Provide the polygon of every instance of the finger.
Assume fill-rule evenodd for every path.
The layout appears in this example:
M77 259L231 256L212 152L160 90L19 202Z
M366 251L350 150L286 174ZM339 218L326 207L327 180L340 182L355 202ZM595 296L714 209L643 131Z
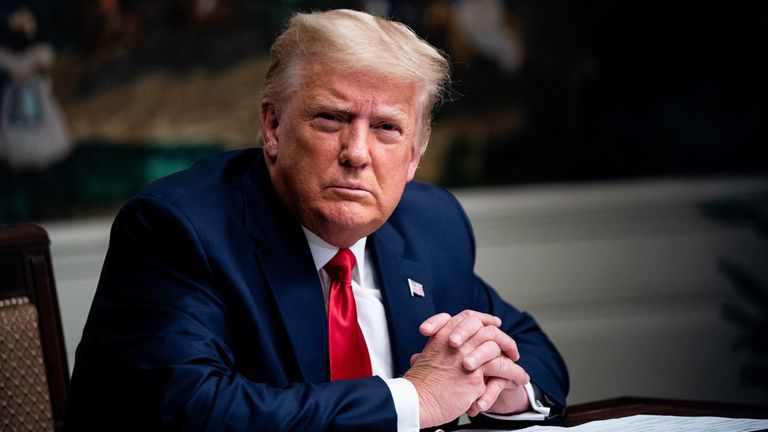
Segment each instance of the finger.
M530 410L531 406L525 386L512 385L511 387L507 383L507 387L501 392L491 408L487 412L504 413L515 413L524 412Z
M442 329L451 318L451 316L447 313L439 313L429 318L422 323L419 328L420 333L425 336L430 337L437 333L441 329Z
M449 323L449 328L453 328L457 326L460 322L467 318L471 317L479 319L484 325L498 327L501 325L501 319L493 315L485 313L467 309L457 314L452 317Z
M514 361L518 361L520 357L516 342L508 335L496 327L486 326L473 335L470 343L477 347L488 341L493 341L498 345L502 353Z
M472 372L474 370L495 358L496 358L501 354L501 350L498 344L493 341L486 341L472 351L462 360L462 364L465 369Z
M530 382L530 377L523 368L513 361L506 357L500 356L486 363L482 366L482 370L485 377L500 378L507 381L509 386L517 385L519 386L524 385Z
M466 315L464 318L457 322L453 328L451 328L450 333L448 337L449 345L454 348L458 348L465 342L474 336L479 331L485 327L485 326L479 317L472 315Z
M507 386L506 380L498 378L492 378L487 381L485 391L472 405L468 411L468 415L474 416L491 408L498 398L501 393Z
M444 328L450 329L451 331L448 337L451 345L455 348L461 346L464 342L470 338L481 328L486 326L497 327L501 326L501 321L498 317L488 314L470 310L465 310L451 318Z

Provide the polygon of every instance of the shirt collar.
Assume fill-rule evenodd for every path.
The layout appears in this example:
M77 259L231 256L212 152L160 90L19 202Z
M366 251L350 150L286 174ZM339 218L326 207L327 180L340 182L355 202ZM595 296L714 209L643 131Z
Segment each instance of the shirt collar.
M341 249L328 243L318 236L303 226L302 227L303 231L307 240L317 271L320 271L336 254ZM365 250L367 237L364 237L349 247L355 257L356 261L356 265L353 271L353 279L358 283L364 279L365 259Z

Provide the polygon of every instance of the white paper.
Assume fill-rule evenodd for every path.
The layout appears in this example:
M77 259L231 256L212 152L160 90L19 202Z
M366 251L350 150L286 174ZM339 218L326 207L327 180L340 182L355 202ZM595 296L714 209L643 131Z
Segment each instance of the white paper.
M745 432L768 431L768 419L735 419L720 417L698 417L676 416L642 415L633 416L614 419L595 421L569 428L554 426L534 426L514 431L517 432L646 432ZM501 432L488 430L475 430L472 432Z

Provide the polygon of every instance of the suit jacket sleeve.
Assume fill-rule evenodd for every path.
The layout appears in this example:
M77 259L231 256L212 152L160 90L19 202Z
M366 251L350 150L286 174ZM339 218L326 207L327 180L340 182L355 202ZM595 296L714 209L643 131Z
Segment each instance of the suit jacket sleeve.
M232 278L244 277L245 271L214 269L205 244L196 227L173 203L146 194L131 201L118 215L112 229L109 249L96 295L76 358L67 423L67 430L214 430L218 431L291 430L396 430L396 417L391 396L383 381L377 377L331 383L308 383L295 375L293 362L271 351L271 342L258 340L258 332L248 335L252 340L241 343L241 292L221 287L237 286L238 282L216 280L225 274ZM258 367L247 372L238 351L249 350L248 346L259 347L253 356ZM216 266L235 265L222 260Z

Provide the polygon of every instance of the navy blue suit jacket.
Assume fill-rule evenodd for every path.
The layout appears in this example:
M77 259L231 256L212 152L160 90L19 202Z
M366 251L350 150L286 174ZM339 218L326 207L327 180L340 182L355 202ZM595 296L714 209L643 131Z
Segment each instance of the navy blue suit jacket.
M379 377L329 383L326 314L321 286L306 239L297 221L281 205L271 185L260 149L227 152L152 184L125 205L113 224L109 247L99 285L77 353L71 387L67 426L68 430L303 430L396 430L396 415L389 390ZM475 248L471 227L458 202L447 191L412 181L390 220L368 238L387 315L396 374L407 371L411 354L420 352L427 341L417 330L421 322L438 311L455 314L467 308L501 316L504 330L516 340L521 354L520 363L547 396L564 406L568 383L563 360L532 318L507 304L473 272ZM425 297L411 297L407 278L423 283Z

